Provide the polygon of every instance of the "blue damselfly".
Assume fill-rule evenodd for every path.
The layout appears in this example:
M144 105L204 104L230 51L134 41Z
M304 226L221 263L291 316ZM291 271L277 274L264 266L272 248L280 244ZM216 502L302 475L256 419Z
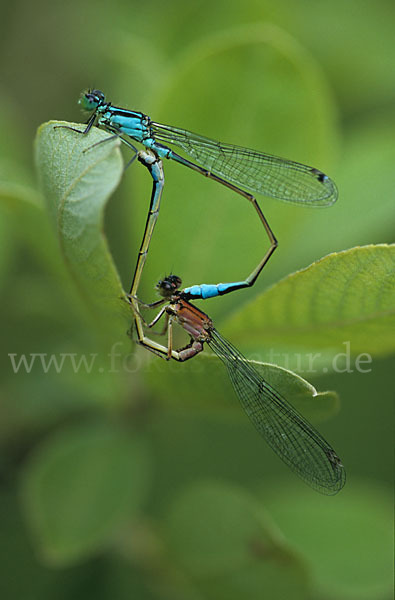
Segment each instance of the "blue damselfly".
M99 90L93 89L83 93L79 101L82 108L91 114L83 131L73 128L69 128L86 135L94 124L120 138L134 153L133 159L138 153L132 142L139 142L152 151L159 157L173 160L233 190L251 202L263 225L269 240L270 246L259 264L245 280L238 282L238 289L252 286L277 246L277 241L252 192L275 198L308 206L329 206L337 200L337 190L333 181L320 170L292 161L254 150L213 140L186 130L156 122L142 112L116 107L106 100L105 95ZM179 148L195 160L197 164L186 159L172 150L168 144Z

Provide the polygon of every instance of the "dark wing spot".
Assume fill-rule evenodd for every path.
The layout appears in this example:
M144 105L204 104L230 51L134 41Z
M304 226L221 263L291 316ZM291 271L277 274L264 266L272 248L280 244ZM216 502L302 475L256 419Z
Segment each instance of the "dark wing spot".
M327 178L327 176L323 173L317 169L313 168L311 170L312 174L314 174L319 182L323 183Z

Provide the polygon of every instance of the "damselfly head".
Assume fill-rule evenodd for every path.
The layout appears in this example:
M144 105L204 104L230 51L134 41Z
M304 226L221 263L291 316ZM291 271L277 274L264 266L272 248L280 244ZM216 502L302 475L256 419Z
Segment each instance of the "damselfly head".
M160 280L156 286L156 288L160 295L164 297L170 297L174 293L180 288L182 282L180 278L175 275L171 274L167 276L162 280Z
M91 112L97 110L97 108L105 102L105 97L103 93L99 90L93 89L95 90L89 90L82 93L80 98L79 103L84 111Z

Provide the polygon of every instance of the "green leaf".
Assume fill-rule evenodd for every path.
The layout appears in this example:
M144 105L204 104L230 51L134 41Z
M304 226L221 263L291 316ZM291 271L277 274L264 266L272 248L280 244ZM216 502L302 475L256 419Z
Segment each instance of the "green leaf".
M283 537L264 510L261 504L241 489L229 485L212 483L197 483L187 489L175 499L167 515L165 533L171 554L184 571L192 578L203 593L203 597L218 600L238 600L243 597L253 600L262 598L262 588L271 600L287 598L306 598L306 574L302 563L298 557L284 542Z
M287 277L235 314L227 323L225 329L227 335L238 344L260 345L300 348L331 348L339 350L344 343L348 343L352 353L383 355L395 350L395 339L393 332L395 321L395 245L382 245L359 247L330 255L302 270Z
M108 544L121 527L138 511L146 493L150 475L150 464L147 447L140 439L132 437L121 428L98 423L82 425L54 435L36 451L26 466L22 477L22 498L27 520L34 536L36 545L47 564L68 565L96 553Z
M63 125L78 127L78 125L55 121L44 124L39 129L36 141L36 160L41 188L59 240L61 251L74 280L98 328L115 338L116 334L122 338L125 333L125 323L130 323L130 311L122 299L125 295L116 269L113 263L103 232L103 215L106 202L118 184L122 174L122 160L119 149L119 140L108 141L92 148L93 145L110 137L108 134L93 128L88 137L58 126Z
M230 416L238 420L247 418L239 405L237 396L231 385L228 374L222 363L213 355L203 355L180 365L173 362L167 363L153 359L145 369L147 382L154 391L155 397L160 398L165 402L168 407L171 402L179 410L184 409L189 413L191 409L202 410L206 414L210 413L223 419ZM339 399L336 393L332 391L319 392L307 381L295 373L281 367L256 361L251 361L264 380L270 384L299 411L310 421L317 424L336 415L339 409ZM178 389L184 390L188 395L188 402L186 405L184 394L174 394L169 397L168 389L174 386Z
M393 500L391 492L381 488L372 481L361 482L350 476L346 488L334 500L310 494L301 487L283 487L279 485L263 489L261 496L267 508L277 523L281 523L281 529L291 545L300 551L310 567L317 598L353 600L380 600L391 597L393 586Z
M328 419L335 415L339 409L339 398L336 392L332 391L319 392L307 381L295 373L284 368L273 365L266 365L261 363L253 366L262 374L263 378L267 381L287 399L291 402L293 406L305 416L310 421L314 423L318 423Z

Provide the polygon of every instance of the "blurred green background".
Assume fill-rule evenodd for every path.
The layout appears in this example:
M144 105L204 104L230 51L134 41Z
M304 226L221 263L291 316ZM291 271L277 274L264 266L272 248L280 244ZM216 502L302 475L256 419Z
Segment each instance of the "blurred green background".
M101 88L114 104L145 112L155 120L314 165L333 177L339 188L339 201L328 210L312 210L261 198L261 205L281 245L253 290L208 301L202 307L225 334L236 311L283 277L330 253L356 246L394 241L395 81L393 76L395 8L391 1L308 2L272 1L162 2L39 2L2 3L0 70L0 251L2 374L0 407L1 473L0 503L2 556L0 570L3 599L85 598L286 599L391 599L393 474L392 445L393 356L377 351L369 373L336 373L330 368L332 355L345 349L340 337L324 357L322 373L304 374L319 390L336 390L342 403L338 413L318 427L341 455L349 477L343 492L332 498L322 497L302 484L267 448L240 410L223 367L199 357L191 366L167 363L137 348L127 337L110 339L111 324L92 319L68 270L35 180L33 142L39 124L52 119L82 121L76 101L84 87ZM262 255L262 230L245 200L178 165L165 163L166 183L162 207L140 293L146 302L156 298L152 287L169 270L183 277L184 284L238 280L249 273ZM129 288L151 190L149 176L135 163L126 173L107 206L105 228L110 249L125 289ZM42 369L38 360L29 372L22 368L15 374L9 355L99 355L92 373L70 367ZM266 359L270 350L303 353L320 349L279 343L248 343L248 333L230 340L243 351ZM109 365L108 354L115 339L121 342L116 367Z

